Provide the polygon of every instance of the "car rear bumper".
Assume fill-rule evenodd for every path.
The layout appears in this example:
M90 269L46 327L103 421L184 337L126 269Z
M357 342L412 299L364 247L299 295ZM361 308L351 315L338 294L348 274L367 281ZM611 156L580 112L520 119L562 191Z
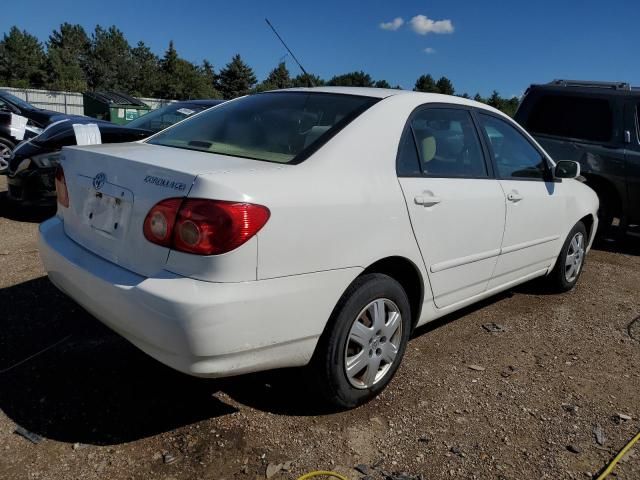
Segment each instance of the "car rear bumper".
M261 370L306 365L310 360L317 342L336 303L344 290L362 269L351 268L257 281L233 283L212 283L179 276L162 270L152 278L143 277L103 259L87 250L66 236L61 218L55 217L40 225L39 234L40 255L51 281L101 321L152 357L173 368L191 375L210 377L229 376Z
M8 195L9 199L27 205L32 205L53 206L56 204L55 179L55 169L31 170L26 172L22 172L14 176L7 176L8 190Z

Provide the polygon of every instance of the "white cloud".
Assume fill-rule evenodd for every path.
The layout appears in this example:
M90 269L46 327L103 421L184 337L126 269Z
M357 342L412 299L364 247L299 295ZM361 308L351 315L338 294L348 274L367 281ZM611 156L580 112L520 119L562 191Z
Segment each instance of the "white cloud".
M448 34L453 33L454 27L450 19L438 20L433 20L424 15L415 15L409 22L414 32L421 35L425 35L429 33L444 34Z
M389 22L383 22L379 24L379 27L384 30L395 31L399 29L404 23L404 20L400 17L396 17L396 18Z
M425 47L423 51L427 54L432 54L436 53L436 50L434 48L430 47Z

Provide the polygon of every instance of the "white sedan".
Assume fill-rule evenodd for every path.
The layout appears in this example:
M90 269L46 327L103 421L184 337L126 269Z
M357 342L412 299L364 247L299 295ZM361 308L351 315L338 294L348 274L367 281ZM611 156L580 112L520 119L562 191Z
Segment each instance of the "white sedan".
M333 403L346 408L361 404L383 390L395 374L414 328L518 284L543 276L555 291L567 291L575 286L597 226L597 195L577 180L579 164L563 161L556 164L532 138L508 117L488 106L461 98L396 90L353 88L312 88L262 93L233 100L194 116L139 143L64 148L57 178L58 213L40 226L40 254L52 282L99 319L155 359L187 374L209 377L229 376L267 369L309 365L321 392Z

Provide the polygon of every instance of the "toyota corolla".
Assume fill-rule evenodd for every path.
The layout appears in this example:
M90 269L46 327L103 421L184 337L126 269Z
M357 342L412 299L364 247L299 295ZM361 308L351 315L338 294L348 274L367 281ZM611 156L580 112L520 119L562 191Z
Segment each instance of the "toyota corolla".
M188 374L207 377L228 376L281 367L308 366L327 400L344 408L359 405L379 393L396 374L413 328L536 277L544 277L550 288L561 293L575 287L597 226L598 197L579 181L579 164L552 160L536 142L511 119L491 107L461 98L396 90L352 88L314 88L267 92L237 99L186 120L146 140L134 143L65 148L56 177L58 213L40 226L40 254L52 282L100 320L157 360Z

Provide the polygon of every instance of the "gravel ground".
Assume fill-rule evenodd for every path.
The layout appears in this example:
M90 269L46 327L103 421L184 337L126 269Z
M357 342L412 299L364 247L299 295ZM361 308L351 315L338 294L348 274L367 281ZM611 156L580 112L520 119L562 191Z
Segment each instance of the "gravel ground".
M387 391L367 405L348 412L328 412L305 386L309 381L304 370L281 371L218 381L190 378L163 367L102 326L49 283L40 265L36 243L37 223L52 213L45 211L21 212L0 201L0 479L254 479L259 478L292 479L309 470L332 469L353 478L400 478L395 471L430 479L453 478L469 479L590 478L640 429L640 322L631 323L640 313L640 241L635 240L591 252L578 288L565 295L546 295L534 284L528 284L418 330L411 341L401 369ZM640 479L640 448L636 446L616 469L618 479ZM35 444L14 432L19 426L43 438ZM490 333L481 326L493 322L504 328ZM0 193L6 189L4 178L0 177Z

